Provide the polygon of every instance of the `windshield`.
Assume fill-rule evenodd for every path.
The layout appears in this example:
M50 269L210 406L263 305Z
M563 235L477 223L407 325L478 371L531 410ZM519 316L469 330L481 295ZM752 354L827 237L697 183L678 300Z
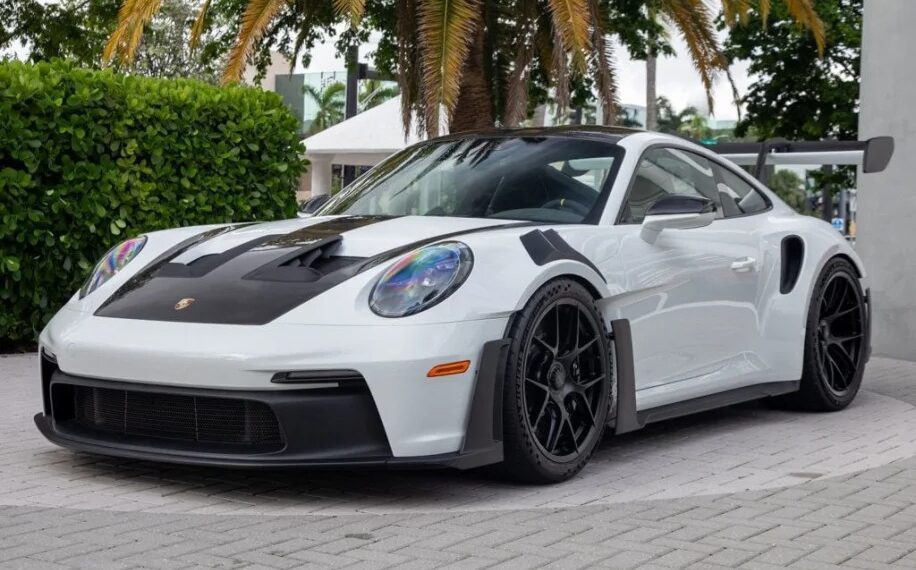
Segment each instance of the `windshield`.
M413 146L378 165L330 201L320 214L373 215L399 216L407 215L494 218L566 223L596 222L612 182L610 178L623 153L621 148L610 142L568 137L480 137L440 140Z

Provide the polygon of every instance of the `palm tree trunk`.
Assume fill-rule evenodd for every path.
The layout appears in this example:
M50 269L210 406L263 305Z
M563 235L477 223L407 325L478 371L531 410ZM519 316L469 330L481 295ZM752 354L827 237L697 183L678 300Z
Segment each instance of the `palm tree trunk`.
M487 78L485 59L485 28L484 19L480 20L472 42L461 80L461 88L449 129L451 133L473 130L492 128L494 124L494 115L492 95Z
M657 95L656 91L657 81L657 56L650 50L647 55L646 62L646 130L657 130L658 126L657 107Z

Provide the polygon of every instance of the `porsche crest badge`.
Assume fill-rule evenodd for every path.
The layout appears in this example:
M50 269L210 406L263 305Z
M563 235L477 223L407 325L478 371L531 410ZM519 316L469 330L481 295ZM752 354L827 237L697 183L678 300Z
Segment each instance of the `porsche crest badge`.
M177 312L188 308L195 302L195 298L182 298L175 304L174 308Z

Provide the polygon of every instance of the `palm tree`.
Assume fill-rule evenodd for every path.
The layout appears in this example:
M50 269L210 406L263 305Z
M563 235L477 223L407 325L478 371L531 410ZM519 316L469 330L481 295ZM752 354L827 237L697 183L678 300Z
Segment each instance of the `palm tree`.
M712 130L709 128L707 119L703 116L697 113L691 114L693 115L688 116L686 121L681 128L682 133L694 140L700 140L708 138L712 136Z
M399 94L399 90L397 86L390 85L392 83L374 79L369 79L362 82L358 96L358 111L362 112L395 97Z
M437 133L443 111L453 131L490 127L497 122L511 127L525 119L528 113L528 82L535 71L550 81L558 107L568 108L570 77L590 74L601 99L605 123L613 123L616 112L613 61L601 0L393 0L396 13L397 69L405 127L415 110L426 132ZM238 81L256 44L283 9L315 12L324 9L329 0L249 0L224 75L224 81ZM132 60L146 24L159 7L160 0L123 0L117 24L103 55L108 61L116 56L127 65ZM718 54L711 17L706 9L705 31L689 31L690 38L712 38L714 42L693 51L704 59L695 62L700 69L711 69L719 64L707 55ZM356 27L366 10L366 0L332 0L334 9ZM673 16L680 26L695 26L698 20L689 10L681 10ZM200 33L210 0L205 0L193 29ZM493 51L508 55L498 66L493 64ZM704 5L704 0L679 0L688 4Z
M344 116L344 95L347 87L341 82L333 82L321 90L309 85L304 86L304 93L314 102L318 109L309 129L310 134L317 133L341 121Z
M698 111L694 106L689 106L676 113L670 100L663 96L657 98L656 105L658 110L657 123L657 130L661 132L672 134L679 134L684 132L685 125L689 122L690 118L699 115Z
M529 82L534 73L550 82L558 108L568 108L571 78L590 75L601 100L605 123L612 124L616 115L613 55L608 39L608 15L603 0L377 0L393 3L396 15L397 77L402 97L402 113L406 130L415 111L423 128L430 134L438 133L443 111L452 132L491 127L498 122L505 126L516 126L529 115ZM714 13L707 0L652 0L659 14L685 39L690 57L710 98L714 77L727 66L716 39ZM284 9L313 14L327 9L329 0L249 0L223 78L227 82L238 81L257 43ZM161 5L161 0L123 0L116 26L103 55L108 61L116 56L127 65L132 61L145 26ZM356 29L365 12L367 0L330 0L335 11ZM721 0L726 20L733 23L745 20L754 0ZM195 37L202 32L210 0L204 0L193 30ZM810 7L811 0L785 0L803 7ZM762 10L769 7L770 0L755 0Z
M648 0L645 5L649 20L653 22L661 21L663 28L672 28L679 32L687 45L706 91L708 108L711 114L714 109L711 94L712 84L717 68L729 73L714 38L706 37L710 15L704 13L709 7L689 0ZM657 60L660 44L666 40L665 33L661 38L652 33L646 39L646 127L649 131L658 129L657 88ZM823 53L825 38L824 26L813 7L813 0L785 0L788 10L799 24L811 31L817 44L819 52ZM770 12L772 0L720 0L724 19L729 26L747 23L750 12L756 7L765 23ZM710 52L707 57L721 60L711 69L705 69L696 61L703 61L704 55L695 53L697 47L715 45L715 53ZM686 8L693 10L697 19L696 26L686 26L674 16ZM739 95L735 92L736 104Z

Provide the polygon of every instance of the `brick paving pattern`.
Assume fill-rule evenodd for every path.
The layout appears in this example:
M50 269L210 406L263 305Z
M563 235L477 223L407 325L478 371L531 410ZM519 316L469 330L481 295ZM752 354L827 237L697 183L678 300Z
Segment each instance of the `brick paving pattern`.
M604 444L582 477L550 488L517 486L491 479L485 473L425 472L243 472L169 466L73 454L44 442L30 422L38 406L37 365L33 356L0 358L0 568L298 568L302 567L395 568L590 568L916 568L916 364L874 358L866 373L866 389L851 409L837 414L788 413L753 404L661 424Z

